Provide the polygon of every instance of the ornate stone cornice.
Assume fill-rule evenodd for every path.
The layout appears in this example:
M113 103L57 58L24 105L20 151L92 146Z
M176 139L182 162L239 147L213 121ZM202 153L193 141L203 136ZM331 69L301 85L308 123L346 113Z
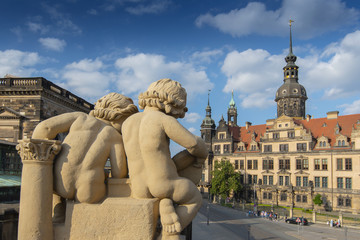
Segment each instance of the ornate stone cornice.
M16 147L21 158L23 163L33 163L48 164L52 164L55 156L61 149L61 142L56 140L31 139L25 139L19 140L19 144Z

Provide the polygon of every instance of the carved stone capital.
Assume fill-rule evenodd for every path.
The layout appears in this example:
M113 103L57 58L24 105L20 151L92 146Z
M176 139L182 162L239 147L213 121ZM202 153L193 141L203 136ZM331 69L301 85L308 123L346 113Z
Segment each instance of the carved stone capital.
M52 164L53 160L56 154L58 154L61 149L61 142L56 140L31 139L25 139L19 140L19 144L16 147L21 158L23 163L31 163Z

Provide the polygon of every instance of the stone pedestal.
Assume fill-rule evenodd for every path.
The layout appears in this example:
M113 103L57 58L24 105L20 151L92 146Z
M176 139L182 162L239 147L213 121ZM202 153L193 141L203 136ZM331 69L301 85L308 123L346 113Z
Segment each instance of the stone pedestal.
M29 240L42 239L51 240L53 236L52 223L52 216L51 212L52 206L53 180L53 161L54 157L60 150L60 142L52 140L25 139L18 142L17 148L23 163L21 186L19 217L18 238L20 240Z
M158 209L159 203L158 199L141 199L125 198L119 197L115 198L109 197L104 200L101 204L93 204L75 203L71 201L67 201L66 212L66 219L64 224L54 224L54 240L76 239L99 240L116 240L120 239L133 240L143 239L144 240L153 240L155 236L157 220L158 220Z
M155 240L156 228L159 216L159 199L137 199L131 198L130 180L125 178L121 179L109 178L107 184L107 197L102 203L94 204L77 203L68 200L66 203L66 210L65 223L61 224L54 224L54 240L82 239L93 240L116 240L120 239L133 240L143 239L144 240Z

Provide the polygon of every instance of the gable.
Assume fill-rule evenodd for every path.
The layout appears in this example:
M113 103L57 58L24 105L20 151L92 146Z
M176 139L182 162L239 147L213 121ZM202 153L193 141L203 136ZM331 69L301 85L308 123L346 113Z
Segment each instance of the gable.
M0 118L15 119L22 118L23 116L19 113L10 108L6 107L2 106L4 107L0 107Z

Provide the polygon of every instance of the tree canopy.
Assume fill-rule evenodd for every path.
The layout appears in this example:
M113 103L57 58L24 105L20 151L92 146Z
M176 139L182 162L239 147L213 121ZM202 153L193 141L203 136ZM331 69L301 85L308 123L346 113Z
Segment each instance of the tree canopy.
M212 194L219 195L223 198L229 197L230 193L233 192L238 192L240 191L242 187L240 183L240 173L236 172L233 166L229 161L224 158L220 161L221 162L215 161L214 171L211 173L213 174L211 192Z
M322 198L320 194L317 194L314 198L313 200L314 204L318 205L319 206L323 203Z

